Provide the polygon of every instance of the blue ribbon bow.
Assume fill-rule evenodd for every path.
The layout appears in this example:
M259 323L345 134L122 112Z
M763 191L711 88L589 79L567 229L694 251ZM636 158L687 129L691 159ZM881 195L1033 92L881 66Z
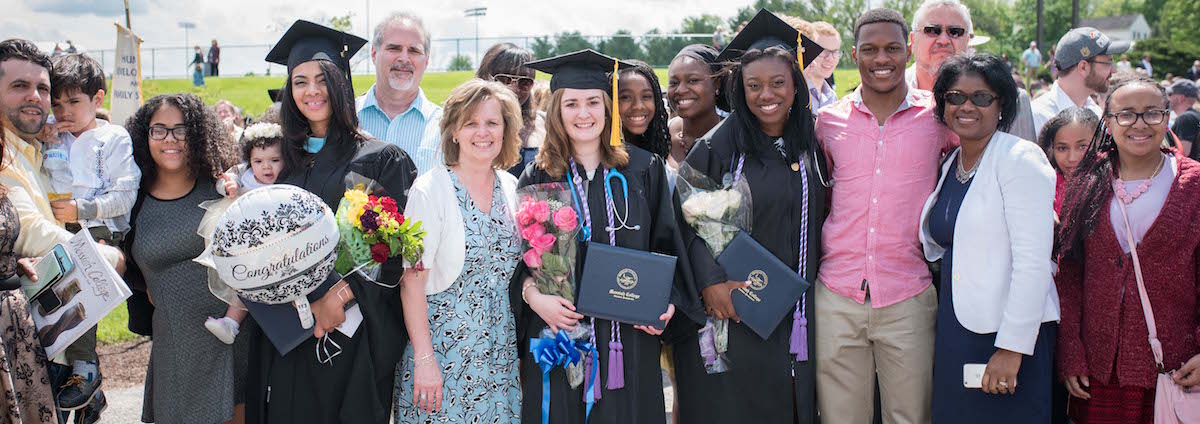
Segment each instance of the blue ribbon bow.
M585 341L572 341L565 330L560 330L553 339L547 338L530 339L530 350L542 372L542 424L548 424L549 420L550 392L550 373L553 368L560 365L565 367L580 363L583 359L583 354L599 355L594 345ZM590 416L590 412L594 404L595 383L598 379L599 366L593 368L593 375L586 388L586 406L585 423Z

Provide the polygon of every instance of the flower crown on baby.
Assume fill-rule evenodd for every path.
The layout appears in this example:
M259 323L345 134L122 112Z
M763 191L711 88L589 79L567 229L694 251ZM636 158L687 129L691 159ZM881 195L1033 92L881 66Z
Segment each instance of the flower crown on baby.
M282 129L279 124L268 122L259 122L246 127L242 134L243 142L248 143L253 143L253 141L260 139L278 139L282 138Z

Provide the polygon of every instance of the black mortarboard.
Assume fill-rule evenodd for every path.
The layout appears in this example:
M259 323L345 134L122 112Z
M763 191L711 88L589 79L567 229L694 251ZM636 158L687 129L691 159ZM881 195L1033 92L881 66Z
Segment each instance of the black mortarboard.
M268 89L267 91L268 95L272 101L273 102L279 102L280 100L281 89Z
M610 75L614 70L614 63L622 70L633 66L590 49L586 49L571 53L526 63L527 67L552 75L550 86L552 92L561 88L613 90L613 80Z
M801 69L807 67L824 49L819 45L777 16L766 9L761 9L728 44L722 51L718 57L718 61L735 61L745 52L752 49L762 50L770 47L779 46L785 47L790 50L795 50L799 44L803 47Z
M266 61L287 66L289 73L298 65L313 60L324 60L333 62L350 78L350 59L367 43L365 39L311 22L297 19L285 33L266 56Z
M525 66L552 75L550 85L551 93L561 88L584 89L598 89L606 91L612 97L618 90L618 70L634 67L630 63L623 62L590 49L586 49L533 62L527 62ZM621 146L620 114L618 104L614 101L612 107L612 123L610 145Z

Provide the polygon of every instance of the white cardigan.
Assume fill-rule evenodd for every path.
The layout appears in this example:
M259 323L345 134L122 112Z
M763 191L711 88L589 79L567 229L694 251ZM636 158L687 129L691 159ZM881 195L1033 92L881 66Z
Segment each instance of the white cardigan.
M458 278L464 265L466 249L465 240L465 226L453 183L445 165L438 163L427 172L419 176L414 182L409 192L404 212L406 216L420 221L426 234L424 241L425 252L422 258L423 264L430 272L425 288L426 296L445 291ZM517 206L516 186L517 179L504 170L496 170L495 173L508 206L508 214L514 217Z
M1051 271L1054 216L1055 174L1043 152L1036 144L997 130L984 152L956 219L953 246L952 276L954 312L960 323L967 329L979 334L997 333L994 346L1028 355L1032 355L1041 323L1059 320L1059 302ZM919 235L928 261L941 259L946 249L932 240L929 230L929 214L947 177L952 179L961 147L952 152L941 168L941 177L936 189L928 198L923 209Z

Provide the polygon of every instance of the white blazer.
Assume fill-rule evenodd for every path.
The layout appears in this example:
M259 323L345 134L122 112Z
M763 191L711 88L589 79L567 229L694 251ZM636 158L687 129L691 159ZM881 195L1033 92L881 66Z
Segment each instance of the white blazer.
M997 130L984 152L972 182L962 202L955 224L952 272L954 314L965 328L979 334L997 333L994 346L1028 355L1033 354L1041 323L1059 320L1059 302L1051 271L1054 217L1055 175L1042 149L1033 143ZM935 190L928 198L923 209L919 236L927 259L933 261L943 257L946 249L933 241L929 231L929 215L947 178L953 178L960 148L952 152L941 168L941 177Z
M426 296L445 291L460 276L465 260L465 226L453 183L446 166L439 161L430 170L417 178L410 189L404 212L406 216L420 221L425 232L423 264L430 272L425 288ZM496 177L500 182L502 192L508 207L508 212L514 223L517 204L516 186L517 179L504 170L495 170Z

